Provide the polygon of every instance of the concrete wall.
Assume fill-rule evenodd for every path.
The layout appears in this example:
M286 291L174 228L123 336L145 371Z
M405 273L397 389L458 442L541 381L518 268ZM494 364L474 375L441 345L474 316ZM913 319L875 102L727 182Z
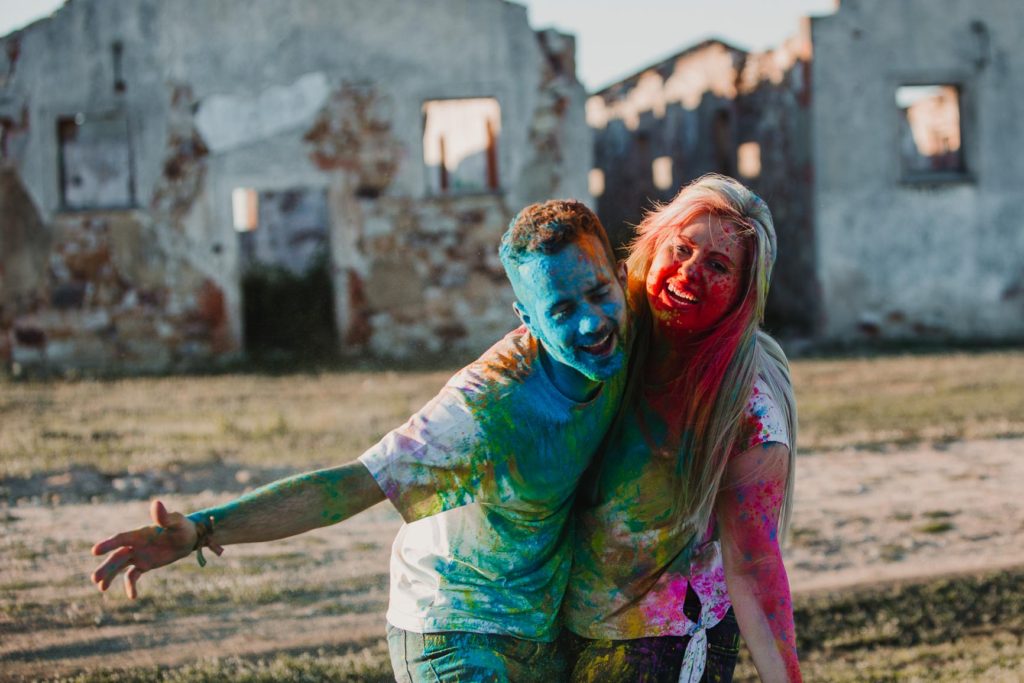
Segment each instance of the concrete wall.
M399 356L451 348L481 349L512 325L511 295L496 257L497 240L512 214L527 203L555 196L587 198L586 175L591 159L590 134L584 123L584 92L575 77L573 38L551 31L532 31L524 7L500 0L444 0L416 4L401 0L297 0L286 5L269 0L74 0L50 18L0 40L0 130L3 134L1 200L15 203L23 219L3 220L4 266L0 274L0 353L26 363L39 356L57 365L134 365L162 367L188 358L229 354L242 348L241 247L233 226L231 194L238 187L261 191L322 190L327 196L338 331L345 348ZM469 195L431 196L422 157L423 102L432 99L494 97L502 108L498 158L500 190ZM129 131L135 203L128 210L72 211L62 205L57 120L78 115L122 117ZM85 233L109 254L127 252L159 266L153 273L126 272L135 259L98 269L116 272L117 292L95 299L95 274L54 266L64 245ZM86 292L63 300L54 293L64 285ZM82 322L103 313L111 319L103 324ZM129 313L147 325L121 324ZM8 286L15 263L18 287ZM163 351L146 351L157 339ZM55 348L54 334L67 341Z
M1024 37L1024 8L1015 0L980 0L966 4L957 0L844 0L835 15L813 19L813 120L817 269L822 289L823 335L832 340L883 338L1006 340L1024 338L1024 214L1019 206L1024 172L1024 56L1019 48ZM910 179L901 167L902 121L894 96L901 85L954 84L960 93L964 173Z

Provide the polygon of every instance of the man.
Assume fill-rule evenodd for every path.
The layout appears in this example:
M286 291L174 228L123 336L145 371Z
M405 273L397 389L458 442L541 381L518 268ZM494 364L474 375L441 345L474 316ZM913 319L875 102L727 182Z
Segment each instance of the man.
M555 644L556 619L571 564L567 524L578 482L616 412L624 385L628 322L623 290L624 273L615 269L613 252L598 218L578 201L553 201L528 206L512 222L502 240L500 255L517 298L514 308L524 324L454 376L432 401L353 463L280 480L226 504L187 515L168 512L158 500L151 505L154 525L116 535L94 546L96 556L113 551L92 575L101 591L126 567L125 589L134 598L140 574L177 560L206 546L219 553L224 545L277 539L341 521L387 497L407 521L393 543L388 639L395 674L400 681L434 680L448 676L471 680L550 680L563 677L565 664Z

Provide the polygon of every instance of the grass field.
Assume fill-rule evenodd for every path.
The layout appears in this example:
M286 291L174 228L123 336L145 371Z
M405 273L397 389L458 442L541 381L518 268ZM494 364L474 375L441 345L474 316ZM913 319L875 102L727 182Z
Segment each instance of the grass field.
M352 459L420 407L441 387L455 368L399 373L358 371L279 376L237 375L40 383L2 383L0 391L0 477L21 476L88 465L109 473L233 460L252 465L307 467ZM871 448L887 444L1024 435L1024 351L968 354L915 355L856 359L795 361L793 367L800 417L800 450L825 451L851 447Z
M896 681L935 681L941 683L960 683L964 681L1019 681L1024 667L1024 570L883 588L840 595L828 594L799 599L795 613L805 680L845 683ZM211 660L178 668L144 668L131 671L101 670L63 679L83 683L122 681L158 682L239 680L248 682L297 681L392 681L385 648L381 644L352 652L326 651L261 659L228 658ZM737 670L737 683L758 680L746 656Z
M0 678L95 681L276 680L391 680L379 626L387 594L387 550L398 518L386 505L364 514L358 521L268 546L239 546L204 570L185 562L144 578L141 600L133 605L113 593L100 597L84 580L94 562L86 553L103 529L142 522L147 498L160 493L182 508L205 505L291 472L349 461L428 400L452 373L446 370L397 372L358 370L284 375L232 374L215 376L0 383ZM1016 681L1024 667L1024 568L797 596L797 623L807 681ZM875 452L909 444L1024 437L1024 351L798 360L793 367L800 411L801 450L827 462L831 453L853 449ZM954 510L941 517L925 512L898 522L913 526L924 543L939 543L961 519ZM739 680L753 680L749 663L741 663ZM812 539L828 554L828 538Z
M800 442L802 450L825 451L848 447L869 448L885 445L1024 435L1024 351L965 354L931 354L836 360L799 360L792 363L800 417Z

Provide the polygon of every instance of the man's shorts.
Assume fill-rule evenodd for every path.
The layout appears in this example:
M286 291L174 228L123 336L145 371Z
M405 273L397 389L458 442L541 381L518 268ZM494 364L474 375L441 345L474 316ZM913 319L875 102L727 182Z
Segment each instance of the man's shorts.
M555 683L566 679L567 673L566 661L557 642L547 643L527 640L504 635L456 631L420 634L401 629L388 624L387 637L392 665L398 683L501 682L520 682Z

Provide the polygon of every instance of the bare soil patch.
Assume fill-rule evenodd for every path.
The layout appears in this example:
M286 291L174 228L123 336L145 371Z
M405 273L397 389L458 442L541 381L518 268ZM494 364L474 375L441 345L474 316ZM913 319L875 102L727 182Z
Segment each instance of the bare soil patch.
M274 543L232 547L203 570L188 560L142 578L142 599L131 604L116 587L101 596L86 579L96 560L87 554L92 542L116 530L146 522L146 499L64 503L84 497L70 490L57 503L40 500L4 508L0 518L4 530L0 556L0 658L5 678L30 678L118 667L182 667L207 658L264 658L327 649L336 656L368 650L382 656L383 615L387 602L389 548L401 520L386 502L344 524ZM1024 500L1017 494L1024 477L1024 439L965 442L884 452L850 451L800 456L798 467L799 492L787 562L797 600L818 601L818 611L850 616L842 600L906 580L1024 566ZM231 497L241 490L237 467L211 468L207 482L226 484L225 490L166 496L169 506L187 510ZM813 662L822 621L810 619L801 634ZM903 643L898 639L860 644L898 651ZM890 631L900 615L889 609Z

